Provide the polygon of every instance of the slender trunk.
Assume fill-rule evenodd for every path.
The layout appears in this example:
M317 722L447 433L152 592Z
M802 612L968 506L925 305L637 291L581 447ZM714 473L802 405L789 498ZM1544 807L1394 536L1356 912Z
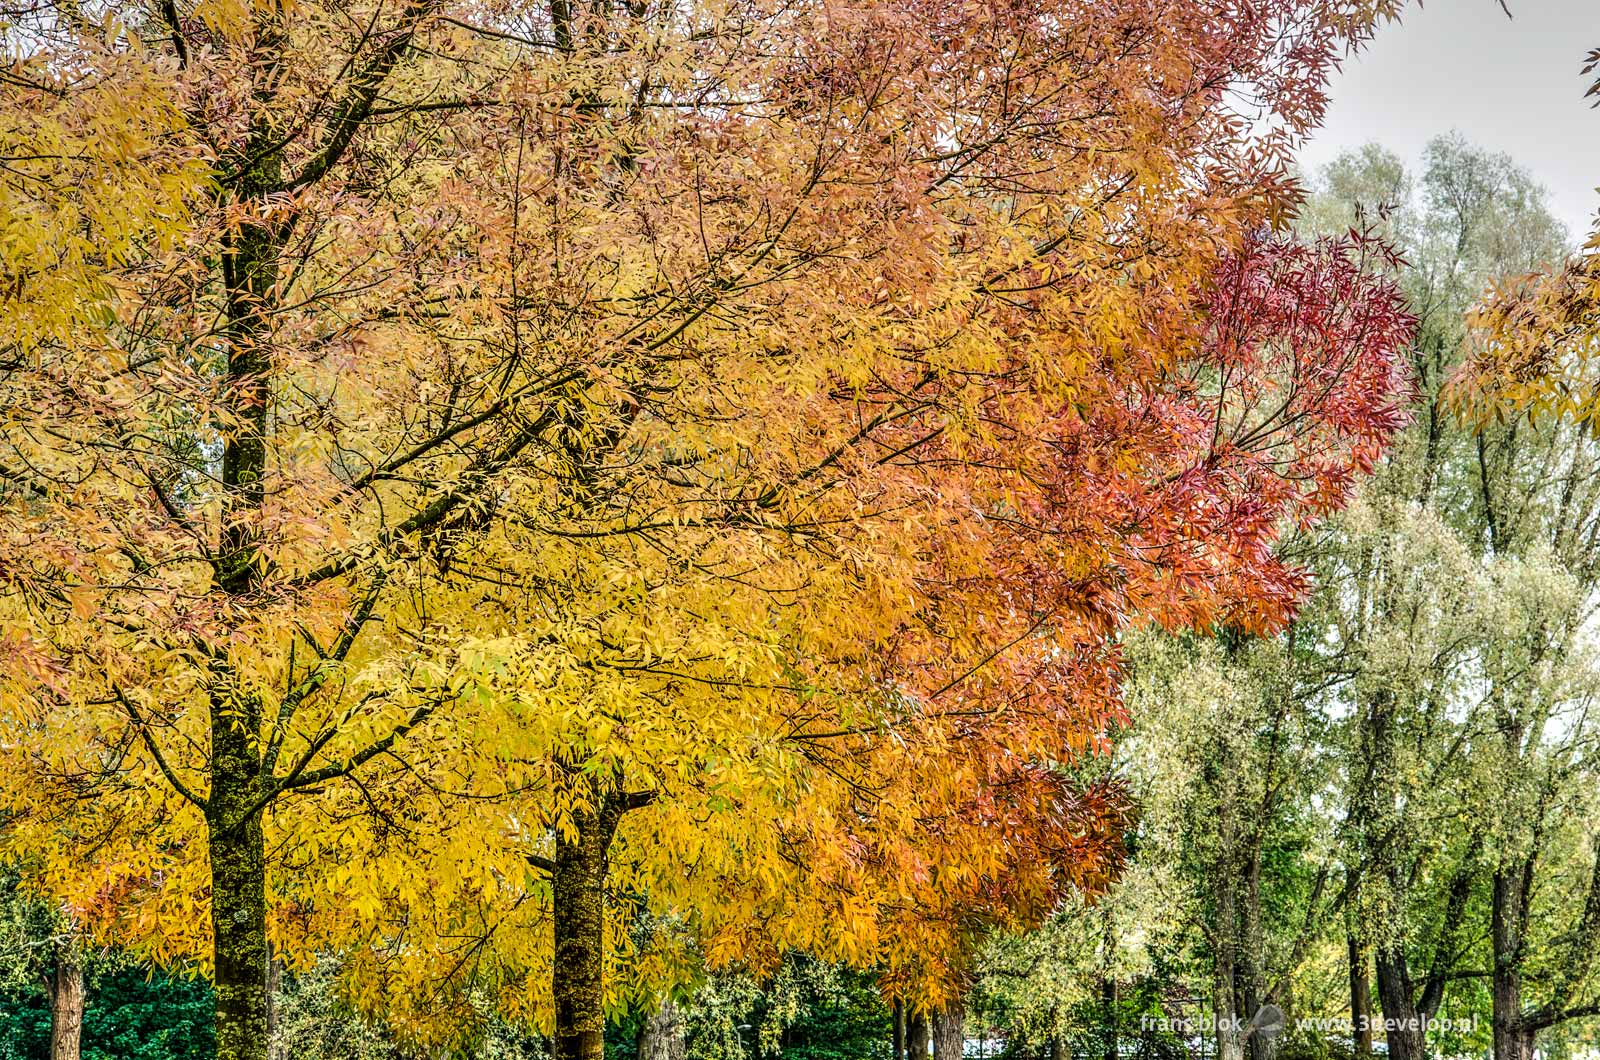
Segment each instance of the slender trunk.
M892 1010L892 1060L905 1060L906 1052L906 1016L904 1003L897 998L893 1003Z
M908 1015L906 1038L907 1060L926 1060L930 1051L929 1022L926 1016L919 1012L913 1012Z
M1371 988L1367 955L1355 936L1351 934L1347 936L1351 1009L1351 1024L1355 1055L1359 1060L1371 1056L1373 1050Z
M686 1047L681 1011L671 998L666 998L651 1016L645 1020L640 1032L638 1048L639 1060L684 1060Z
M269 945L269 954L267 974L267 1028L269 1060L282 1060L282 1051L279 1041L278 996L280 991L283 967L283 961Z
M1235 836L1232 806L1227 793L1219 788L1220 795L1217 816L1218 855L1213 874L1216 898L1214 933L1213 991L1212 1002L1217 1060L1243 1060L1244 1051L1237 993L1237 952L1239 939L1236 882L1232 859Z
M552 1044L552 1060L603 1060L604 1006L604 911L609 848L624 807L621 797L593 791L591 810L576 815L573 824L577 834L572 840L558 834L554 859L553 910L555 942L551 984L555 1007L555 1032Z
M1234 969L1234 945L1231 937L1220 938L1215 961L1212 1005L1217 1060L1243 1060L1244 1052L1241 1021L1236 1007ZM1225 883L1219 895L1219 923L1231 927L1233 920L1232 881Z
M1118 1023L1118 989L1114 971L1117 942L1116 923L1113 916L1112 903L1107 902L1102 905L1100 955L1100 982L1101 1022L1105 1032L1103 1043L1103 1060L1117 1060L1120 1050Z
M1236 964L1236 975L1239 981L1240 1015L1247 1020L1254 1019L1265 1000L1265 970L1262 965L1265 950L1260 897L1261 853L1260 847L1261 835L1258 825L1249 853L1248 869L1244 881L1243 908L1238 911L1242 925L1242 943ZM1272 1039L1265 1034L1253 1033L1246 1039L1251 1060L1269 1060L1272 1050Z
M1118 1060L1120 1053L1120 1046L1118 1026L1118 994L1116 980L1109 975L1103 975L1101 983L1101 998L1105 1035L1104 1041L1103 1060Z
M47 981L51 1017L50 1060L79 1060L86 998L84 973L75 945L70 941L55 947L54 965Z
M965 1015L964 1002L958 998L949 1002L931 1014L929 1020L934 1060L961 1060L964 1052L964 1025Z

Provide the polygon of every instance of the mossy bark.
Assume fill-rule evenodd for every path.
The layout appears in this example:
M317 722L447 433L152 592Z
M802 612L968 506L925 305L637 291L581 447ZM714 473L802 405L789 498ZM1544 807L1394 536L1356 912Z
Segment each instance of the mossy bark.
M214 969L217 1060L265 1060L268 1052L268 948L266 934L264 827L258 801L259 766L252 739L237 712L213 708L213 788L207 812L212 887L211 908L214 943Z
M210 858L217 1060L268 1060L268 952L265 903L264 786L268 781L261 754L262 704L224 665L214 674L211 695L211 790L205 804ZM224 490L218 550L213 562L213 590L234 599L249 598L259 585L266 559L260 548L259 519L264 500L269 404L273 368L271 315L279 297L279 257L283 235L263 220L244 220L224 237L221 263L225 292L227 355L224 402L234 419L223 439L220 474ZM253 211L283 184L282 132L273 120L277 73L288 39L283 8L260 8L256 29L258 62L252 94L255 114L245 144L226 161L236 169L230 188L233 199Z
M553 880L554 959L552 973L555 1025L552 1060L603 1060L604 1007L605 897L609 847L627 802L619 796L595 792L591 809L575 818L576 837L559 837L555 849Z

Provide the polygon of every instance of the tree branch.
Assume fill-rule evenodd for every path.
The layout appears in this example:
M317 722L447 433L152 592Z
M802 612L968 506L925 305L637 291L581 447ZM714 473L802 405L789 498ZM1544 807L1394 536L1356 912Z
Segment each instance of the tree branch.
M294 191L319 181L336 165L371 112L382 86L410 44L419 23L433 5L432 0L415 0L406 7L401 20L402 24L355 79L349 95L336 106L325 127L326 139L323 147L282 190Z
M162 774L177 793L187 801L203 811L208 809L208 801L197 796L178 776L168 763L156 743L147 723L132 702L118 686L113 691L114 696L136 726L146 747L150 752Z
M292 771L276 787L279 792L312 786L345 776L375 757L385 752L434 712L441 703L436 702L417 707L406 721L396 726L390 733L340 762L307 772Z

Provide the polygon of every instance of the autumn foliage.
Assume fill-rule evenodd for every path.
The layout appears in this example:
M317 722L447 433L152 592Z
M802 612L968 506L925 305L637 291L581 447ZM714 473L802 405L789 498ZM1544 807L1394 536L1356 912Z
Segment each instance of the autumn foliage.
M1380 13L1346 0L616 4L201 4L113 6L93 25L40 8L15 30L29 51L6 84L5 154L106 155L70 195L59 161L23 158L5 172L3 278L35 323L6 332L0 458L0 745L5 846L91 927L169 962L199 960L219 981L219 1055L262 1056L267 942L290 964L341 951L356 994L419 1036L449 1035L470 1013L467 985L554 1031L557 1056L597 1056L603 1008L710 961L772 959L791 946L884 969L912 998L937 999L981 927L1029 922L1115 871L1124 806L1084 768L1120 719L1118 633L1136 622L1274 630L1293 612L1304 578L1272 553L1280 530L1336 508L1403 420L1407 318L1362 236L1301 246L1271 231L1292 201L1285 160L1319 113L1327 67Z

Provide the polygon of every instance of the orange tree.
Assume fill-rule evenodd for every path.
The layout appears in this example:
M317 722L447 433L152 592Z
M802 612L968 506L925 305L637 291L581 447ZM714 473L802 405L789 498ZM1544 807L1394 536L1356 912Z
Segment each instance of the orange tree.
M1399 420L1401 316L1354 243L1296 250L1260 235L1286 204L1285 152L1317 117L1327 65L1382 12L1359 0L915 2L499 3L161 2L19 7L3 26L18 64L5 82L6 280L40 322L5 333L0 461L0 744L7 847L93 928L169 960L198 958L216 980L219 1057L264 1057L269 950L294 963L329 947L419 1035L462 1016L464 973L551 1027L558 1057L598 1057L606 991L671 972L626 948L624 893L681 917L722 956L758 922L767 942L876 961L914 914L931 940L970 907L989 920L1038 915L1062 886L1093 883L1113 862L1115 809L1055 769L1097 744L1116 711L1116 632L1131 621L1273 627L1300 587L1269 549L1279 526L1335 505ZM1314 307L1327 344L1295 331Z
M987 517L955 540L982 559L951 556L922 567L925 628L905 631L881 651L875 681L905 697L902 713L855 729L795 733L840 787L825 802L854 810L806 815L787 834L793 874L753 907L740 901L707 916L708 934L727 956L776 958L775 945L794 945L884 967L894 988L923 1010L958 1001L971 945L984 931L1037 924L1070 889L1096 893L1116 870L1128 806L1091 760L1120 722L1121 661L1114 635L1130 621L1271 633L1287 622L1305 588L1304 573L1280 561L1268 544L1285 517L1309 517L1340 503L1354 476L1370 469L1392 431L1404 422L1412 384L1394 359L1413 324L1392 286L1372 279L1367 267L1393 265L1384 248L1354 237L1308 245L1255 239L1220 263L1197 307L1190 342L1157 346L1164 368L1138 355L1100 361L1102 393L1060 413L1027 444L981 445L942 486ZM934 616L953 612L980 629L933 633ZM793 938L773 926L793 922Z

